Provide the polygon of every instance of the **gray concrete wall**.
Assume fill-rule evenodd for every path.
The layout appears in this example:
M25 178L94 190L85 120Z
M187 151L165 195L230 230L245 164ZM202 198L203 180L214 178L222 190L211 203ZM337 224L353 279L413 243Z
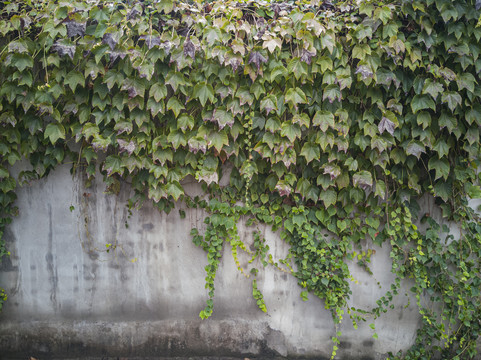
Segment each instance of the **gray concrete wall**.
M180 357L195 356L246 357L329 358L332 345L331 338L336 332L330 313L324 309L323 302L311 295L306 303L298 296L302 290L294 278L272 267L261 269L258 276L258 288L263 292L268 313L260 312L252 296L251 279L247 279L238 271L227 246L215 283L216 291L213 317L202 321L198 315L208 297L204 285L206 255L192 243L189 233L193 226L202 226L205 214L198 210L186 209L182 203L168 215L160 213L149 204L127 216L126 200L131 195L128 185L123 185L119 196L106 195L101 178L87 189L81 176L71 176L68 166L62 166L47 178L18 189L19 215L7 229L6 238L11 257L1 263L0 285L6 289L9 297L0 316L0 354L4 359L32 356L40 359L114 356L123 357ZM414 301L406 309L409 299L403 292L395 300L396 309L375 321L378 340L372 338L373 332L365 322L356 331L347 316L340 328L343 333L337 359L383 359L388 351L407 349L413 341L420 321ZM353 294L349 305L369 309L389 289L392 279L388 245L381 248L365 243L364 248L376 249L371 266L373 277L351 263L350 268L358 283L352 283ZM265 235L274 258L280 259L287 255L288 247L268 228L259 228ZM239 227L243 240L250 244L252 230L241 223ZM189 193L201 193L198 186L194 183L186 185ZM186 217L182 220L177 209L185 209ZM112 250L105 252L107 243L117 246ZM247 256L240 259L246 264Z

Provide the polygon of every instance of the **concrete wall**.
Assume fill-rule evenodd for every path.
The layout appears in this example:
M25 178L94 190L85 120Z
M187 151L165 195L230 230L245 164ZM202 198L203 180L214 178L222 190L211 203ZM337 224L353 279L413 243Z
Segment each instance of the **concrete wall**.
M83 178L69 174L69 166L63 166L44 179L18 189L18 204L20 214L7 229L6 238L11 257L2 261L0 275L0 285L6 289L9 297L0 316L0 355L1 359L35 357L39 359L90 357L184 357L193 356L246 357L329 358L335 329L330 313L324 309L323 302L313 296L305 303L299 296L301 290L294 278L272 267L259 271L258 288L263 292L268 313L260 312L252 296L251 279L246 279L237 269L227 246L215 283L216 289L214 314L209 320L201 320L198 315L208 297L204 285L206 258L204 252L193 244L189 235L192 226L202 226L205 214L198 210L190 210L180 203L177 208L185 210L187 216L183 220L176 209L168 215L158 212L149 204L129 215L125 205L130 193L128 185L123 185L119 196L104 195L105 188L100 178L89 188L85 188ZM366 322L355 331L347 316L340 329L343 333L337 359L383 359L388 351L396 352L410 347L420 321L414 301L406 308L409 298L402 293L395 300L396 309L375 321L379 340L372 339L373 332ZM377 299L389 289L393 276L390 272L389 248L364 244L364 248L376 249L376 255L372 259L373 277L355 265L350 265L353 275L360 283L352 285L353 294L349 304L359 308L372 308ZM265 235L274 258L280 259L287 254L288 248L277 235L265 228L259 228ZM251 242L250 229L240 223L241 234L245 242ZM201 193L198 185L188 184L188 193ZM112 250L105 252L107 243L117 246Z

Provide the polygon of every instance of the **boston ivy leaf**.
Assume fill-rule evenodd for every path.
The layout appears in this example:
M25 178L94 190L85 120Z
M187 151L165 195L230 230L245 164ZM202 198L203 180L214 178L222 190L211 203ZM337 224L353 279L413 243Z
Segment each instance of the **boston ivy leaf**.
M365 170L363 170L353 175L353 184L355 187L359 187L365 190L369 189L373 185L373 181L371 173Z
M375 186L375 190L374 194L384 200L385 198L386 200L386 185L384 181L380 180L377 180Z
M412 100L411 102L411 106L413 113L417 113L419 110L428 109L436 110L435 104L433 100L430 96L426 95L415 95Z
M257 51L252 51L249 56L248 64L253 64L257 67L257 71L259 71L262 63L266 63L267 62L267 58L262 55L261 52Z
M219 131L212 131L209 135L207 139L207 145L210 147L214 146L213 147L220 153L224 145L228 145L229 141L228 136L224 129Z
M449 182L441 180L439 180L435 183L434 188L434 192L435 196L440 197L441 197L443 201L447 202L450 197L452 194L452 184Z
M320 157L320 150L318 145L314 143L312 143L306 142L303 147L300 154L306 158L307 163L308 163L315 159L319 159Z
M71 20L64 23L67 29L67 37L83 36L85 35L86 27L86 23L82 23L74 21L75 20Z
M290 104L296 109L298 104L302 104L307 103L307 98L305 94L300 88L296 87L296 88L289 88L285 96L285 103L289 103Z
M339 166L334 164L324 165L324 170L323 174L326 174L330 176L331 181L335 179L341 174L341 170Z
M429 170L435 170L435 180L436 180L442 177L445 179L447 179L449 175L450 170L450 166L448 160L445 158L440 159L435 157L433 157L428 161L428 166Z
M174 130L175 131L171 131L167 137L167 140L171 143L174 148L174 149L178 149L181 146L186 146L187 142L186 137L184 133L180 131Z
M390 120L386 117L382 117L382 118L379 124L378 125L379 132L382 134L385 131L389 132L392 136L394 133L395 127L396 127L395 123Z
M185 131L187 129L192 129L194 126L195 122L193 116L183 113L177 120L177 126L183 131Z
M458 92L451 91L447 91L442 94L442 98L441 99L443 103L447 103L450 110L454 112L454 110L457 106L462 104L462 99Z
M287 121L282 124L281 129L281 135L286 137L292 142L294 142L296 138L300 137L301 135L301 130L299 125L298 124L294 124L288 121Z
M411 155L413 155L419 159L421 154L425 152L425 147L422 143L418 141L413 140L411 141L410 141L406 147L406 154Z
M85 79L83 74L80 72L73 70L72 71L68 73L64 80L64 83L70 87L73 93L74 92L76 88L79 84L82 88L83 87L85 83Z
M323 95L323 100L328 99L330 103L332 103L336 100L341 101L341 92L340 87L336 84L332 84L327 86L324 90Z
M219 179L218 175L217 170L213 170L204 168L201 168L200 170L196 172L195 176L197 180L206 182L207 185L210 185L212 183L218 183Z
M177 118L181 111L185 109L184 105L181 103L177 97L173 96L174 97L171 97L167 103L167 110L172 110Z
M10 64L14 66L21 72L25 70L26 68L30 68L33 67L33 59L30 55L26 54L14 53L16 54L10 55L9 56Z
M207 100L210 100L213 104L215 100L213 86L205 82L201 82L197 84L196 84L193 90L192 96L195 98L199 99L200 102L203 107L207 102Z
M196 48L192 41L191 42L190 38L187 38L183 45L183 52L185 57L189 56L193 59L195 59L195 56Z
M442 112L440 117L438 121L441 129L445 127L447 128L450 133L452 133L455 128L457 128L458 124L457 123L457 119L452 116L447 114L446 112Z
M265 111L267 114L268 115L271 111L276 110L277 110L277 102L275 96L271 94L269 94L269 95L263 98L260 103L260 109L261 111Z
M105 32L102 38L102 43L106 44L111 48L109 49L114 50L116 46L119 41L121 36L121 32L119 31L114 31L110 32Z
M212 121L216 122L221 130L222 129L226 126L226 125L230 127L234 124L234 119L231 113L230 112L219 108L214 110L212 117Z
M302 61L301 60L301 59L296 57L296 58L291 59L288 63L287 69L289 73L292 73L296 79L300 79L303 75L307 75L307 72L308 68L306 63Z
M176 202L184 193L184 191L182 187L178 181L173 181L175 182L169 182L169 183L165 185L165 191L167 195L172 196L172 197Z
M449 154L449 149L450 149L447 143L441 138L439 138L436 142L433 148L438 154L439 158L443 158L441 157L446 156Z
M445 90L444 89L443 85L430 79L427 79L424 84L422 92L422 94L430 94L433 98L435 101L438 95L438 94L443 92Z
M122 172L122 162L121 158L117 155L109 155L105 160L103 167L103 171L107 171L107 175L109 176L115 173L117 173L121 174Z
M319 199L323 201L325 208L327 208L332 205L334 205L337 201L337 192L333 189L326 189L328 190L321 191L319 197Z
M155 46L160 46L161 44L161 38L158 36L147 35L143 35L139 37L139 40L143 40L148 47L150 49L151 49Z
M61 57L65 56L69 56L72 60L74 56L76 49L76 45L65 40L59 40L54 43L51 48L52 50L57 52Z
M464 188L465 190L467 195L472 199L477 199L481 198L481 190L480 186L472 184L473 183L467 182L464 184Z
M145 86L143 81L137 78L131 77L124 79L121 89L123 90L127 90L128 92L129 99L131 99L137 96L144 97L145 90Z
M458 86L458 91L461 91L462 89L466 89L471 92L474 92L475 88L475 84L477 83L474 76L472 74L468 72L463 72L465 73L459 74L456 78L456 82Z
M302 49L300 60L310 65L312 60L311 59L317 54L314 52L312 52L305 49Z
M167 96L167 87L164 85L160 83L156 83L154 84L153 84L149 91L149 94L154 97L155 101L158 102Z
M465 137L468 141L469 144L472 145L476 143L479 143L479 128L475 128L472 127L468 129L465 135Z
M171 85L172 89L176 92L180 85L186 85L186 83L183 74L180 72L173 71L169 71L165 79L165 84Z
M271 54L272 53L273 53L277 47L278 48L281 49L282 45L282 40L279 38L272 36L268 36L266 40L264 40L263 44L263 48L267 48Z
M218 27L210 26L204 30L204 38L209 46L213 46L215 42L220 40L222 35L220 30Z
M425 129L431 125L431 116L428 112L424 111L422 111L418 113L417 118L417 123L418 125L422 125L423 129Z
M49 139L52 144L55 144L58 139L65 139L65 129L63 125L59 123L49 123L45 129L44 137Z
M334 116L331 112L324 110L320 110L318 111L317 111L313 118L312 123L313 121L313 126L319 126L320 130L324 132L326 132L329 127L334 128Z

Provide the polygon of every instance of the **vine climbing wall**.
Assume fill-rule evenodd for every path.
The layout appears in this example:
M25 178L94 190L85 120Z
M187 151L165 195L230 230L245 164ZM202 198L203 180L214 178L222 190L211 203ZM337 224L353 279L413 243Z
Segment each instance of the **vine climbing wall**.
M126 259L135 268L144 256L132 250L153 244L141 236L162 224L177 218L185 222L195 214L201 217L180 227L190 238L170 236L164 248L196 248L196 260L205 302L195 313L207 324L224 313L216 306L220 280L227 261L234 262L238 277L249 281L251 300L261 316L272 316L263 280L271 271L296 283L299 299L330 313L329 320L321 321L330 341L312 352L333 358L341 356L345 332L367 325L370 346L394 359L475 358L480 325L480 287L481 223L472 199L481 197L479 183L481 107L479 85L481 28L479 24L481 1L472 0L252 2L246 1L131 1L74 2L46 1L0 2L0 253L9 278L6 291L0 291L1 305L23 287L14 262L26 258L4 242L26 246L15 233L15 217L31 216L19 196L67 166L76 188L64 213L77 225L75 247L70 230L64 235L69 253L65 259L53 250L62 248L53 236L61 231L53 211L64 204L45 199L41 214L49 217L29 226L35 230L47 225L47 253L41 258L49 280L51 309L76 307L62 302L58 262L74 256L79 278L96 280L94 268L105 265L103 255ZM378 341L388 331L375 325L384 317L390 319L405 306L416 309L419 322L411 322L414 339L387 347ZM356 286L366 276L379 287L368 302L357 305ZM129 271L113 262L108 290L117 299L113 284L126 284ZM137 236L129 236L132 216L155 207L160 213L154 222L135 221ZM176 266L186 259L181 254L161 252L160 243L146 256L166 256ZM164 293L180 290L190 276L168 273L175 285ZM309 346L288 345L283 354L310 354ZM91 311L100 319L120 307L101 307ZM100 290L94 285L81 301L93 300ZM375 265L382 264L386 283L377 280ZM109 199L89 189L98 187L101 180ZM152 286L140 277L138 286L148 293ZM53 200L65 190L56 185L51 193ZM40 256L43 246L27 255ZM106 207L96 207L101 197ZM191 182L198 191L188 192Z

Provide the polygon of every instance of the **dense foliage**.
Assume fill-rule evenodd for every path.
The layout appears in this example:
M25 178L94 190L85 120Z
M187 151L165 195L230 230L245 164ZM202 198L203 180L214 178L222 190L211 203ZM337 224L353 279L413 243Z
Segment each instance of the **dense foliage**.
M224 245L229 243L236 261L238 249L294 275L304 289L302 296L312 293L324 300L336 323L342 322L345 309L354 323L386 313L404 278L411 278L423 323L409 352L392 356L408 359L431 359L435 353L446 359L475 357L475 343L481 328L480 219L468 205L468 198L480 197L477 170L480 160L481 91L479 85L481 28L477 28L480 0L416 0L343 2L277 3L223 1L202 3L170 1L70 1L0 1L0 235L17 211L14 205L16 186L44 176L68 159L91 179L99 169L113 194L118 191L121 179L128 179L136 195L128 202L132 208L151 198L160 210L170 211L178 200L207 209L206 231L192 229L193 241L207 252L206 283L210 298L200 317L209 317L213 312L214 280ZM346 260L356 260L368 270L371 253L358 251L363 239L392 247L391 255L396 281L372 309L347 308L352 278ZM236 224L241 217L272 226L290 246L290 259L275 265L262 236L256 232L254 242L256 250L252 253L238 236ZM181 181L190 175L206 186L211 200L190 199L184 192ZM419 212L418 199L428 193L442 210L445 225ZM33 167L13 179L8 168L26 157ZM252 292L261 310L267 310L254 279ZM446 223L462 228L459 240L450 236ZM229 186L218 186L219 179L230 166ZM423 232L414 224L424 219ZM339 339L335 337L333 351L335 356ZM2 242L0 253L7 253Z

